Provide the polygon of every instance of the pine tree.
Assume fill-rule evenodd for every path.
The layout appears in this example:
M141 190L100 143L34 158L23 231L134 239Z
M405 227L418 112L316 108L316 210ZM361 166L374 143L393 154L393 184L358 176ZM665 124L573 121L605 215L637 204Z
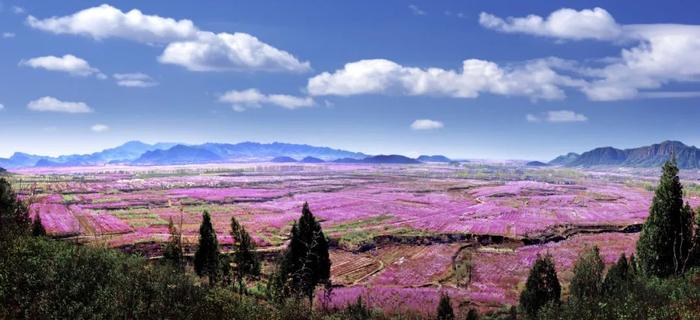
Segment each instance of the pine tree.
M183 259L183 250L182 245L181 232L176 229L171 216L169 220L168 228L170 236L163 253L164 260L170 263L177 268L181 270L184 266Z
M468 311L466 318L466 320L478 320L479 318L479 314L477 310L472 308Z
M32 229L31 234L36 237L45 236L47 235L45 228L43 226L40 215L37 213L32 223Z
M535 319L540 309L548 303L560 304L561 288L557 276L554 262L551 254L547 254L543 257L538 255L537 259L530 271L525 287L520 296L520 306L523 310L529 319Z
M210 214L205 210L203 213L203 219L199 231L199 245L195 254L194 264L197 275L201 276L208 275L210 286L217 282L217 274L219 270L219 250L217 237L211 222Z
M603 295L609 299L613 299L622 298L628 291L631 287L631 283L633 279L633 271L630 263L623 252L615 264L608 270L603 283Z
M277 297L283 298L293 295L302 295L307 297L312 305L315 288L320 284L330 287L330 268L331 264L328 251L328 242L319 224L309 209L307 202L303 204L302 215L292 228L289 243L276 272L272 284Z
M437 320L454 320L455 318L454 312L452 308L449 296L446 294L442 294L438 304L437 313Z
M664 164L662 175L654 196L648 217L645 222L637 245L637 253L641 270L645 274L651 276L664 277L683 273L691 242L692 230L692 210L689 210L689 206L683 204L683 189L678 176L678 169L675 157Z
M240 225L236 219L232 216L231 221L231 233L234 243L233 261L235 265L235 274L241 294L245 293L245 279L260 276L260 262L256 252L256 248L252 239L243 226Z
M575 263L573 272L574 274L570 284L570 299L578 300L580 302L593 302L600 297L602 287L605 265L600 255L598 246L594 246L593 248L584 250Z
M31 220L29 216L29 211L26 205L19 200L18 199L9 182L4 178L0 178L0 238L9 238L17 236L27 235L31 230Z
M693 233L691 245L687 265L687 269L694 267L700 267L700 208L697 208L693 213Z

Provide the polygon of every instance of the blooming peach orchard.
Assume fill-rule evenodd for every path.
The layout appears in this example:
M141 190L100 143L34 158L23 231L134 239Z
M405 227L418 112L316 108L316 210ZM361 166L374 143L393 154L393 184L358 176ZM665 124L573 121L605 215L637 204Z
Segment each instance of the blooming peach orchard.
M179 227L190 250L195 245L202 211L209 210L223 250L230 248L229 222L234 216L251 234L261 250L276 252L284 244L293 220L298 218L303 203L307 201L332 243L332 279L335 285L330 295L318 295L319 305L342 306L362 296L370 306L381 306L388 311L410 310L421 313L431 313L442 292L448 292L456 309L475 307L484 311L505 308L516 303L529 268L539 253L552 252L566 293L574 259L585 246L598 245L606 263L612 264L621 253L632 254L640 226L647 214L656 171L625 171L591 172L557 168L526 168L513 164L403 165L275 164L240 164L145 167L115 166L18 170L13 178L22 195L32 199L31 215L38 215L50 236L88 244L105 245L157 257L162 253L159 244L169 237L167 224L170 219ZM689 194L691 204L696 205L700 202L696 194Z

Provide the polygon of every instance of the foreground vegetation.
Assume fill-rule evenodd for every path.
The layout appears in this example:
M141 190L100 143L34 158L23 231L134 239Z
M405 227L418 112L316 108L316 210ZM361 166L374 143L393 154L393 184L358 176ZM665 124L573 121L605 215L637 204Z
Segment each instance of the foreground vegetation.
M193 269L185 260L178 228L171 223L171 239L166 245L164 261L155 262L104 248L77 245L47 238L40 224L30 219L26 205L18 200L7 182L0 179L0 267L0 319L179 319L202 318L235 319L383 319L389 316L378 310L371 310L361 299L342 309L327 310L321 305L313 306L314 295L331 289L327 238L306 204L302 215L292 228L288 247L269 276L261 276L261 266L249 235L235 219L231 221L231 234L235 241L235 251L231 257L221 255L209 215L204 212ZM606 271L597 248L591 247L583 251L575 265L571 284L562 285L557 278L555 261L550 255L543 255L535 261L520 299L520 306L499 313L480 316L474 308L461 315L454 308L446 294L435 307L434 318L443 319L700 319L700 271L699 266L700 238L698 215L682 202L683 190L678 181L676 164L670 161L666 166L638 244L636 257L621 256L617 263ZM408 314L398 314L391 317L403 319L420 317Z

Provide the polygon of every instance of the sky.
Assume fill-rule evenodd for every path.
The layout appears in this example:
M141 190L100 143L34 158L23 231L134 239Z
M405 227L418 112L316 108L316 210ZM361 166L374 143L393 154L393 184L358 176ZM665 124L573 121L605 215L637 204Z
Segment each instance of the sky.
M199 143L244 141L304 143L376 154L442 154L455 158L524 159L549 160L560 154L585 151L599 146L634 147L675 139L690 145L700 144L700 53L700 2L691 1L634 1L401 1L397 0L311 1L21 1L0 0L0 158L18 151L44 155L89 153L130 141Z

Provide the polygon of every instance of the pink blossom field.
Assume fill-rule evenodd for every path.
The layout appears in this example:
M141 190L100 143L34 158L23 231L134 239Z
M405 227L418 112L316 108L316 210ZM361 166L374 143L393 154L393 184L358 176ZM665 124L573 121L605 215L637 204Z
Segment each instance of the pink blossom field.
M370 305L388 311L432 312L441 292L449 293L459 311L474 307L486 312L500 310L517 303L517 295L536 256L549 252L554 256L565 295L573 263L579 251L589 245L599 246L607 264L613 263L621 253L633 254L639 224L644 222L652 194L648 186L654 183L656 172L590 172L551 168L520 168L505 164L485 165L338 165L330 164L286 165L262 163L252 164L151 167L118 166L41 169L27 169L15 172L24 185L32 184L34 202L30 207L32 216L39 216L48 233L53 237L119 248L141 248L140 252L149 256L160 256L157 244L168 239L168 220L182 226L185 244L195 247L202 211L209 211L224 251L231 243L228 227L233 216L245 226L262 250L282 249L293 221L299 217L302 204L306 201L331 240L332 276L335 286L332 295L322 301L325 306L340 307L362 296ZM700 204L698 195L690 194L688 199L694 206ZM458 271L460 262L469 264L469 272ZM20 191L27 197L28 188Z

